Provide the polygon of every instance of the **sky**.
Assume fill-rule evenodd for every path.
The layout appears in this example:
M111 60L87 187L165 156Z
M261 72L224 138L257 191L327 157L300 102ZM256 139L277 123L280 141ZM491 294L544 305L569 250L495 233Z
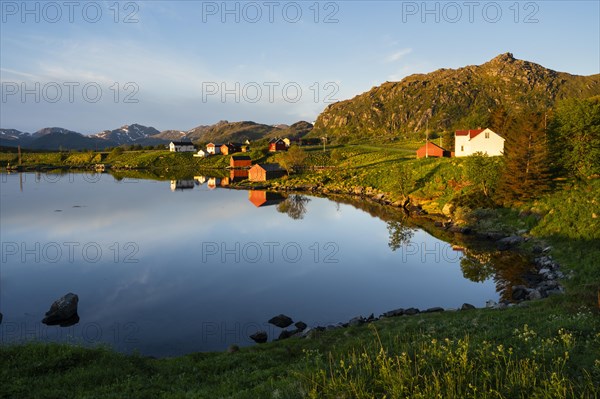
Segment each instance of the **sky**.
M31 133L45 127L57 126L88 134L135 123L162 129L186 130L224 120L250 120L265 124L293 123L302 119L311 122L332 102L348 99L386 81L397 81L411 74L484 63L502 53L511 52L516 58L531 61L555 70L581 75L600 74L600 1L238 1L0 1L0 128L12 128Z

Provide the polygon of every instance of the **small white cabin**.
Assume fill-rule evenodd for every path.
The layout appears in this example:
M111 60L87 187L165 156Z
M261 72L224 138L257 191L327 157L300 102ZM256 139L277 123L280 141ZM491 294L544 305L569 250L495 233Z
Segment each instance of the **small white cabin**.
M210 143L206 145L206 150L208 154L216 155L221 153L221 145L219 144Z
M469 156L479 152L487 154L489 156L502 156L503 154L505 139L487 127L486 129L464 130L455 131L455 156L458 157Z
M202 158L207 156L208 154L207 152L201 149L200 150L192 156Z
M191 142L173 141L169 143L169 148L171 152L195 152L196 150L195 146Z

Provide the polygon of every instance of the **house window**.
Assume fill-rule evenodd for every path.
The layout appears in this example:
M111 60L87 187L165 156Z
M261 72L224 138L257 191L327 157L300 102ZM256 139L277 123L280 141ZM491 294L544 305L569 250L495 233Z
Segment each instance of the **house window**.
M489 139L490 135L489 136L489 132L486 132L485 134L485 138L488 139Z
M461 152L464 152L464 146L461 146Z

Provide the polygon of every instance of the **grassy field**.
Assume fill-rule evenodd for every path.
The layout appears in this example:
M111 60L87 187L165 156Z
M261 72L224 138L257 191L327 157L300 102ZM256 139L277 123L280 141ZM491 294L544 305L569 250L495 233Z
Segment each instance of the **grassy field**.
M137 355L125 356L103 348L93 349L62 345L46 345L34 343L18 346L1 346L0 397L13 398L255 398L370 398L374 397L459 398L594 398L599 394L600 368L600 321L597 314L584 305L572 312L564 306L564 298L555 298L505 310L474 310L395 317L364 325L315 334L303 339L297 338L241 349L235 352L198 353L171 359L152 359Z
M551 246L550 254L561 263L564 272L573 271L573 277L564 281L566 294L500 310L484 309L389 318L365 325L312 334L306 339L297 338L221 353L198 353L172 359L152 359L137 355L124 356L105 348L92 349L65 345L24 344L0 346L0 397L13 398L148 398L436 398L597 398L600 394L600 318L598 292L600 287L600 179L558 181L551 192L513 209L466 209L463 222L478 230L492 230L510 234L519 233L529 238L523 249ZM407 194L432 212L440 212L446 203L471 189L464 177L464 159L414 159L411 147L344 146L307 148L307 166L328 168L305 172L269 182L274 188L317 187L322 191L349 193L357 188L383 194L393 202ZM198 173L202 169L225 168L229 157L192 158L190 154L171 154L167 152L126 152L112 157L107 153L102 162L140 170L122 170L122 174L140 173L162 178ZM98 154L74 153L63 159L61 154L30 154L27 162L75 164L77 159L93 161ZM254 161L276 162L282 155L256 150L250 154ZM0 162L7 162L12 155L1 154Z

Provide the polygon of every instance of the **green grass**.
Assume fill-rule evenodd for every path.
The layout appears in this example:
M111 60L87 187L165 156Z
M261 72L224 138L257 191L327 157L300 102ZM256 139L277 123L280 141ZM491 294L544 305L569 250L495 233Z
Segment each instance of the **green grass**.
M243 348L239 352L199 353L175 358L153 359L137 355L122 355L103 348L87 349L75 346L33 343L1 346L0 397L15 398L118 398L185 398L189 397L212 398L294 398L309 397L330 398L395 397L434 397L438 392L445 398L487 397L491 398L568 397L593 398L600 380L600 320L598 313L583 307L574 312L565 309L562 297L505 310L478 310L406 316L381 320L372 324L320 333L305 339L293 338L283 341Z

